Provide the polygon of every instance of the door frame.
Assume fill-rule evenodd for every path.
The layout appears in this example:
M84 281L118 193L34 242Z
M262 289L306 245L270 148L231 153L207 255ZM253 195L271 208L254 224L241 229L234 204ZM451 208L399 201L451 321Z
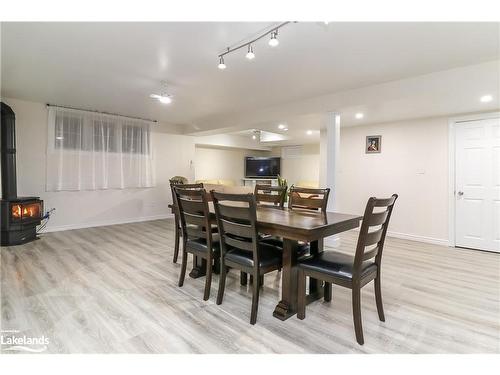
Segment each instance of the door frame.
M488 112L450 118L449 117L448 124L448 150L449 154L448 163L448 239L449 237L448 244L451 248L456 246L455 230L456 228L456 219L455 212L456 214L455 186L456 162L455 158L456 144L456 126L461 123L465 122L485 120L495 118L500 118L500 112L496 111L494 112Z

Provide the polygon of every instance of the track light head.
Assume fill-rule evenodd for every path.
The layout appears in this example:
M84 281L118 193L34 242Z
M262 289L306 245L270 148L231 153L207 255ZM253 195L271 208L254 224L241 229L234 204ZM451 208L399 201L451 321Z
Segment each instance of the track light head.
M272 47L274 47L278 45L279 44L279 40L277 39L278 31L276 30L272 32L271 33L271 39L269 41L269 45Z
M223 56L220 56L219 61L218 67L221 71L222 70L226 69L226 65L225 65Z
M249 60L253 60L255 57L255 55L253 51L253 47L250 43L248 46L248 51L246 55L246 58Z

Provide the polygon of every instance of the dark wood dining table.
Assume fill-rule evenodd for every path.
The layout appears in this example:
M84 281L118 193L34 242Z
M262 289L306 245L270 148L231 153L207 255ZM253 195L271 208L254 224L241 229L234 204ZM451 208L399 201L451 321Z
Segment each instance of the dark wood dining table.
M297 313L297 249L300 242L309 242L311 255L322 252L325 238L342 232L357 228L363 216L332 212L320 212L308 210L281 208L269 206L257 206L257 223L259 233L283 237L282 281L281 288L281 299L275 308L273 315L280 320L285 320ZM323 297L324 289L317 280L311 279L308 298L308 303ZM194 278L203 276L206 268L201 259L195 259L190 276ZM213 207L210 202L210 209L213 214ZM173 210L174 206L168 206ZM215 221L215 214L213 220Z

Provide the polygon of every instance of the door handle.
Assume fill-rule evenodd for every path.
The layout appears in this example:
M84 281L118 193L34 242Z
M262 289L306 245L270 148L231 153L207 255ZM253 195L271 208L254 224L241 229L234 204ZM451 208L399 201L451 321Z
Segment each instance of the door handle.
M457 195L459 196L463 196L464 194L464 192L462 191L458 191Z

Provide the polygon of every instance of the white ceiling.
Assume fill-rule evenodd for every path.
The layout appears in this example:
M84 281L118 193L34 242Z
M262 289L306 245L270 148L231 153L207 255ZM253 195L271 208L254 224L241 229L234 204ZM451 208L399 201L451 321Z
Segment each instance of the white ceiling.
M450 69L499 59L499 23L333 23L327 24L302 22L286 26L279 32L280 45L272 50L263 39L255 45L255 61L246 61L244 49L226 57L227 70L217 70L217 55L228 46L252 36L275 23L1 23L1 96L79 107L155 119L161 122L184 125L187 132L221 128L252 128L241 119L243 115L302 101L311 98L342 92L354 92L359 88ZM170 91L174 96L174 102L168 107L148 98L149 94L157 92L163 79L170 83ZM353 112L364 107L365 103L353 100L342 104L344 110ZM300 115L320 120L318 113L304 112L298 116L282 119L303 124ZM251 120L262 124L270 122L270 131L280 115ZM382 108L385 118L391 118L390 110ZM418 114L425 116L425 108Z

